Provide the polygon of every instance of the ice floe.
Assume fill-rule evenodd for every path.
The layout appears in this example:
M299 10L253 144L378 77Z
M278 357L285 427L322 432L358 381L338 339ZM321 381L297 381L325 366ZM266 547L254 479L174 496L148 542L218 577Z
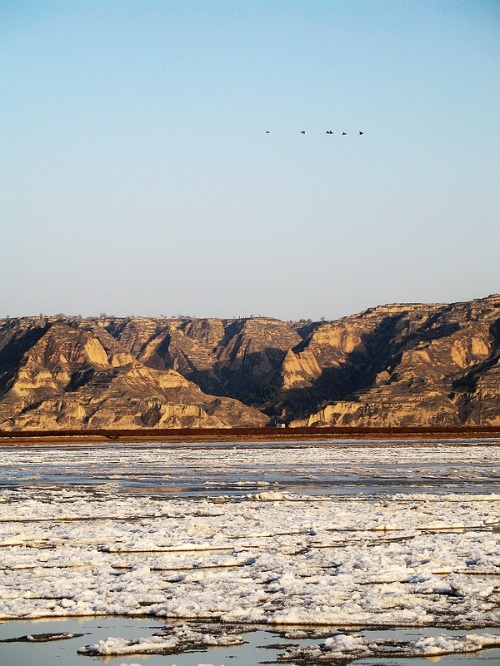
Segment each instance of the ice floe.
M142 654L176 654L183 651L218 646L235 646L240 645L244 642L240 635L223 631L218 634L196 630L186 625L178 627L167 628L161 633L157 633L149 637L132 640L116 637L110 637L95 644L83 647L78 650L79 654L90 656L100 656Z
M308 496L305 502L292 495L258 497L254 495L200 498L125 496L107 491L104 496L75 486L69 494L65 489L31 487L22 489L3 489L0 510L0 619L102 615L115 614L135 616L146 615L179 619L211 619L229 622L305 625L463 626L473 628L498 622L498 574L500 567L498 530L500 495L399 495L377 498Z
M1 639L0 643L21 642L34 642L39 643L63 640L69 640L76 637L80 637L84 634L79 634L68 632L61 633L53 633L31 634L23 635L23 636L5 639Z
M297 662L304 665L309 664L328 663L332 664L345 663L364 657L383 657L400 658L423 657L429 658L452 654L459 654L477 652L485 648L500 647L500 636L489 634L474 634L463 636L455 636L443 635L422 637L416 640L368 640L359 635L339 634L328 638L320 644L311 646L294 646L287 649L278 657L278 661L285 662Z

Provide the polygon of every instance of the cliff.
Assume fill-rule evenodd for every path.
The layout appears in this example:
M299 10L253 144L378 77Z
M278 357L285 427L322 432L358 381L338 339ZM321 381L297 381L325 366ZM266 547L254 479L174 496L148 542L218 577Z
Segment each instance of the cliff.
M269 419L259 411L230 398L210 396L173 369L156 369L143 364L108 332L102 322L68 319L35 317L0 322L0 428L5 430L16 429L138 428L145 427L179 428L194 427L215 428L239 426L261 427Z
M278 382L280 390L280 406L292 425L420 426L461 425L498 425L500 421L500 296L448 305L383 306L335 322L324 324L313 330L299 346L289 352L283 364Z
M463 303L447 304L399 304L377 307L333 322L296 323L267 318L230 319L152 318L112 318L30 317L0 320L0 430L201 427L209 428L258 427L271 423L305 426L337 425L359 427L500 425L500 295Z

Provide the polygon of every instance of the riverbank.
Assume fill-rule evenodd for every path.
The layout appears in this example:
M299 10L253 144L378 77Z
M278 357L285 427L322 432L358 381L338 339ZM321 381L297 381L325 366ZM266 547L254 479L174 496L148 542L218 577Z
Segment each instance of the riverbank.
M189 428L179 429L113 429L79 430L48 430L0 431L0 445L8 445L92 443L119 441L123 443L132 442L235 442L256 441L254 442L323 441L344 439L363 440L409 439L413 440L434 439L461 439L465 440L493 438L500 438L500 426L477 426L457 427L449 426L428 428L415 426L400 428L352 428L348 427L294 428L244 428L210 429Z

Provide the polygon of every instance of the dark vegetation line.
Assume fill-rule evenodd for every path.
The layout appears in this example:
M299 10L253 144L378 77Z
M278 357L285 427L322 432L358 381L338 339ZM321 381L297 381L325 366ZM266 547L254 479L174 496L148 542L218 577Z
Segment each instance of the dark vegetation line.
M100 441L111 440L132 441L141 440L199 442L269 440L278 441L305 440L352 439L390 439L407 438L412 439L433 438L469 439L478 438L500 438L500 426L443 426L441 427L330 427L312 428L308 427L288 428L272 428L268 427L254 428L229 428L225 429L181 428L160 429L156 428L126 429L58 430L46 430L0 431L0 443L31 440L62 440L69 441L94 440Z

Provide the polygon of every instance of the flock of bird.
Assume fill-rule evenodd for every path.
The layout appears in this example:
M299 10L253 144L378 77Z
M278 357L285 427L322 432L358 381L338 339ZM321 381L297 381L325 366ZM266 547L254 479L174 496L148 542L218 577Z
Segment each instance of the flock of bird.
M329 135L333 135L335 133L331 130L327 130L325 133ZM346 136L347 134L347 132L343 131L341 134L341 136ZM306 130L301 130L300 133L304 135L306 134ZM364 134L364 132L363 131L359 131L358 134L360 136ZM270 134L271 132L270 130L266 130L266 134Z

